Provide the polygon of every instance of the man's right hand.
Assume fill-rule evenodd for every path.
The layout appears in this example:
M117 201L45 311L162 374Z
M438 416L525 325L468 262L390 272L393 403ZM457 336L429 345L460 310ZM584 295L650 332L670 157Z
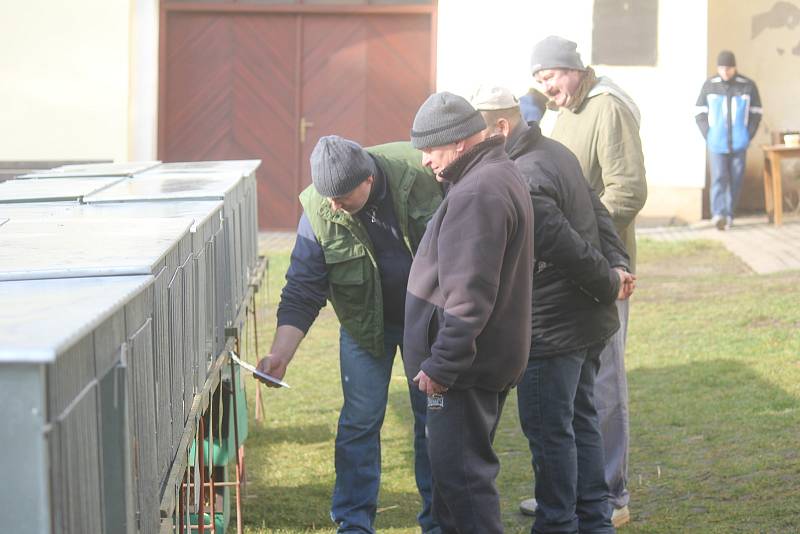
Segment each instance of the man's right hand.
M282 325L277 327L273 341L271 346L270 353L258 362L257 369L261 372L269 375L280 380L284 378L288 366L294 356L299 345L305 334L299 329L290 325ZM263 383L270 387L281 387L265 380L258 379Z
M284 378L286 372L291 358L283 358L278 355L270 354L263 358L258 362L257 369L261 372L280 380ZM254 374L254 377L269 387L281 387L278 385L263 379Z
M419 390L429 396L436 394L441 394L448 391L448 387L445 386L438 383L427 375L424 371L420 370L413 380L414 383L418 385Z

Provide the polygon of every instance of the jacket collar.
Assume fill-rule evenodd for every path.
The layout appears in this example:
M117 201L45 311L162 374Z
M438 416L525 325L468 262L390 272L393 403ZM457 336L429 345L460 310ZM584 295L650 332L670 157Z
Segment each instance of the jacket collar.
M502 147L506 139L501 135L495 135L475 145L460 156L439 173L440 177L448 182L455 184L466 174L487 154L491 153L498 147Z
M590 98L604 94L610 94L618 99L627 107L634 117L638 126L641 120L641 116L638 107L630 96L610 79L605 76L597 77L592 67L587 67L583 79L567 109L573 113L579 113L581 109ZM560 108L550 100L547 105L548 109L557 111Z
M591 89L586 98L588 99L601 94L609 94L615 97L623 103L629 110L635 119L638 126L641 121L641 115L638 107L631 97L615 83L609 78L605 76L600 76L597 80L595 84Z
M506 141L505 146L506 153L509 155L510 159L515 160L521 156L531 151L542 136L539 125L534 121L527 123L520 121L510 133Z
M577 113L580 108L582 107L590 92L597 82L597 78L595 72L591 67L587 67L581 82L573 98L568 107L573 113Z
M373 176L373 184L368 198L365 204L365 208L369 206L377 205L382 202L386 195L388 187L386 183L385 174L375 160L370 156L375 164L376 171Z

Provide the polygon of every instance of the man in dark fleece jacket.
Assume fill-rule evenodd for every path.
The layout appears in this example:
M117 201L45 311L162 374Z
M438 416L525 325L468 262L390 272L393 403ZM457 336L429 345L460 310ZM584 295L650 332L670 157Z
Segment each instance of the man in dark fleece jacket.
M607 210L585 180L576 157L560 143L542 136L537 123L526 124L522 119L517 100L507 88L483 86L473 95L472 102L487 122L486 136L501 135L506 138L505 149L522 173L528 185L535 215L535 272L533 282L532 340L528 368L517 390L520 420L532 453L535 476L536 518L532 532L572 532L603 533L614 532L605 479L602 440L593 398L594 382L600 364L599 355L608 340L620 327L614 300L629 297L636 279L628 272L629 258Z
M525 369L530 342L531 300L520 296L530 295L533 263L533 211L522 176L503 150L503 138L499 136L483 141L485 121L464 98L445 92L431 95L417 112L411 132L412 146L423 150L423 164L430 167L441 181L450 185L444 200L429 223L411 267L406 304L404 343L404 363L407 377L429 396L426 427L433 480L433 511L444 533L502 533L498 492L494 483L500 466L491 442L509 389L518 383Z

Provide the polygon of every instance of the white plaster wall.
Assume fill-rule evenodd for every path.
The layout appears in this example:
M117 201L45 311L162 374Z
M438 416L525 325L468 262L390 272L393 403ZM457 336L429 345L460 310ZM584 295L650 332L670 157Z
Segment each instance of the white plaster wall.
M38 0L0 1L0 114L0 160L60 159L102 159L126 160L128 148L129 50L129 27L130 13L128 0L86 0L74 1Z
M647 170L648 185L655 187L680 187L701 188L705 186L706 153L705 142L695 122L695 103L706 76L707 52L707 7L704 2L693 0L660 0L659 5L658 58L656 67L644 68L598 66L596 70L611 77L633 97L642 111L641 135Z
M705 180L705 145L694 120L694 107L697 95L706 76L707 52L707 4L694 0L661 0L659 4L658 62L655 67L618 67L594 66L598 74L610 76L635 99L642 111L641 133L649 183L652 192L659 187L702 188ZM529 72L529 55L534 43L550 34L560 35L576 41L585 65L591 62L592 18L592 0L563 0L559 2L536 0L495 0L491 2L455 0L439 0L437 88L468 96L475 86L482 81L507 85L521 95L532 82Z
M130 27L130 58L128 108L128 158L133 161L155 160L157 156L157 134L159 33L159 0L132 0Z
M563 0L557 3L539 0L438 0L437 66L437 90L445 90L468 96L480 82L505 85L517 92L524 93L532 84L530 73L530 54L534 43L549 35L560 35L578 42L581 52L590 48L592 20L591 0Z

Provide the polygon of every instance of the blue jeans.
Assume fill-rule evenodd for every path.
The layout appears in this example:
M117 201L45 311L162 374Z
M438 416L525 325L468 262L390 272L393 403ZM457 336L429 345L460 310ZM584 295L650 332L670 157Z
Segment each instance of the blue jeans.
M378 358L361 348L344 329L340 329L340 365L344 404L340 413L335 446L335 460L336 480L332 499L331 518L338 526L337 532L375 533L374 524L377 508L381 468L381 454L380 433L386 409L394 356L398 347L402 350L403 328L388 326L383 334L387 357ZM414 423L415 478L422 501L422 509L417 518L423 532L439 533L431 512L431 472L425 435L426 396L415 387L409 387Z
M599 344L592 347L549 358L535 358L530 360L522 381L518 386L518 408L523 431L529 441L535 478L535 494L537 501L536 517L531 533L613 533L607 486L604 474L603 444L593 397L595 380L600 364L599 356L605 344Z
M710 203L712 216L725 217L732 221L735 208L737 204L742 184L746 157L746 150L725 154L710 152L711 183L710 196Z

